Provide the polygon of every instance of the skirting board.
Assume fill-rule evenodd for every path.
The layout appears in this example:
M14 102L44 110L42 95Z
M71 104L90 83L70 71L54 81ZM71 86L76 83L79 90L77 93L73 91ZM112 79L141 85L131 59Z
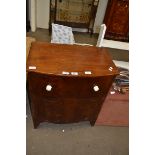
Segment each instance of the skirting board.
M81 32L88 32L88 29L82 28L72 28L72 31Z
M108 40L104 39L103 43L103 47L114 48L116 49L129 50L129 43L125 42L110 40Z

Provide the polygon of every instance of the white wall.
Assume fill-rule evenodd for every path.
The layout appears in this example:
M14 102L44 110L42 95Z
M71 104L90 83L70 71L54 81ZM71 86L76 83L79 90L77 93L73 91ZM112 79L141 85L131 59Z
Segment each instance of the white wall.
M36 14L37 22L37 27L40 28L48 29L49 27L48 23L49 25L49 10L50 0L37 0L37 6L36 4L37 12L37 16Z
M30 13L31 11L30 15L31 15L30 21L31 25L31 30L34 32L36 29L36 27L48 29L49 27L48 23L49 21L49 6L50 0L30 0L31 2L30 4L31 8ZM94 33L99 33L100 27L100 26L103 22L104 17L107 5L108 0L99 0L98 8L97 11L95 20L94 25ZM36 8L35 6L36 4Z
M99 33L100 27L100 26L103 22L104 17L107 5L108 1L109 0L99 0L98 8L97 11L95 20L94 25L94 33Z
M36 0L31 0L30 3L30 8L31 6L30 13L30 19L31 31L34 32L36 31Z

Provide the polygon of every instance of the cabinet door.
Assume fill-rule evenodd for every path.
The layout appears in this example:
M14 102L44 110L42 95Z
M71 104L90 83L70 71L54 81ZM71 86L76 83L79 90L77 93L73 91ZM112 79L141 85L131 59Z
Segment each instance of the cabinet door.
M109 0L107 7L106 14L105 13L104 23L106 24L107 28L105 36L106 39L109 39L123 41L128 41L129 39L129 0Z

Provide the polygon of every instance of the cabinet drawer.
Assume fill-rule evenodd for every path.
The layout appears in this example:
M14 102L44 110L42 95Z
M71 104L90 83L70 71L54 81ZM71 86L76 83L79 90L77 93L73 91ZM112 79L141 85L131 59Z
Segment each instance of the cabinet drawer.
M106 95L111 84L113 79L113 76L97 77L85 77L59 76L47 75L35 73L29 73L28 78L29 85L29 89L33 95L38 95L41 97L51 98L58 97L87 97L85 98L94 97L102 97Z
M63 122L64 118L64 105L62 100L57 99L51 100L53 99L49 100L43 99L42 102L43 106L41 107L44 107L45 116L46 120L52 122L56 123L60 123Z
M106 76L108 77L95 77L97 78L89 77L62 77L63 89L61 91L61 95L64 97L72 97L83 98L98 97L102 97L106 95L110 85L111 85L112 77L108 76L110 77Z
M77 98L72 98L54 99L46 99L38 98L34 97L33 100L36 104L35 105L35 112L34 112L40 120L49 122L58 123L70 123L82 121L87 121L95 118L95 120L97 116L100 108L102 104L103 100L99 98L85 98L81 99Z
M59 121L63 121L64 105L62 100L58 98L57 100L57 98L47 99L40 97L36 95L32 95L34 96L31 96L31 106L32 114L33 118L36 118L42 122L46 121L48 122L52 122L59 123Z
M55 76L51 76L43 74L36 73L30 72L28 75L29 90L31 94L36 95L40 97L51 98L55 98L60 97L60 93L62 89L62 82L61 78Z
M97 116L102 104L104 99L98 98L88 98L90 99L86 98L82 98L84 99L78 99L78 102L77 100L79 107L78 105L77 112L78 114L80 119L83 120L89 120Z

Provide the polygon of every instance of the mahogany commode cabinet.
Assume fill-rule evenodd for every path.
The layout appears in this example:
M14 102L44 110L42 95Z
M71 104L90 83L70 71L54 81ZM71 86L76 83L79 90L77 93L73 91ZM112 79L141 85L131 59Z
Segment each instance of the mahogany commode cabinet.
M64 123L73 123L83 121L89 121L92 126L94 125L106 96L116 75L119 73L111 58L107 50L108 49L89 46L71 45L55 44L40 42L33 42L31 47L27 62L27 70L28 74L27 85L27 89L30 102L30 106L34 127L35 129L41 122Z

